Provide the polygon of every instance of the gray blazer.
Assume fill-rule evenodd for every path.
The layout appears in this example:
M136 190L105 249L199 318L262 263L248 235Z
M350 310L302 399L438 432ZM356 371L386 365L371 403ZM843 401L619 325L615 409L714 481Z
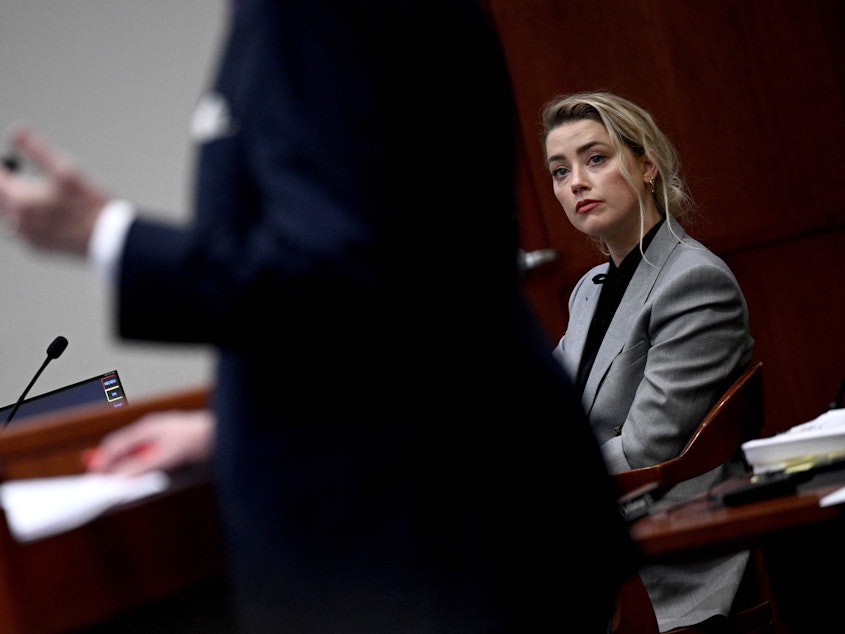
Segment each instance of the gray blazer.
M655 236L638 267L607 330L584 389L582 401L611 473L656 464L678 455L707 411L751 360L753 346L746 303L737 281L725 262L691 237L670 217ZM749 557L745 553L673 566L647 566L640 571L652 599L661 631L701 621L717 613L727 614ZM608 270L607 262L592 269L578 281L569 299L569 325L553 353L571 376L575 377L601 289L592 279ZM740 456L719 468L677 486L662 500L665 504L676 502L745 471Z

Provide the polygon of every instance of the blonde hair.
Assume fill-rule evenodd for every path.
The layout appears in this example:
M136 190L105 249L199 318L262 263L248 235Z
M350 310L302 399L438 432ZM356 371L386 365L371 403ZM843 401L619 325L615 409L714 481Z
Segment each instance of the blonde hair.
M620 153L627 149L637 157L645 157L657 166L657 175L654 180L654 199L660 213L679 222L692 220L697 213L696 205L681 174L681 163L676 149L666 135L658 128L651 113L630 101L609 91L590 91L558 96L544 105L541 111L543 155L547 161L546 140L551 131L568 122L587 119L601 123L607 131L614 149ZM620 161L620 173L638 195L642 237L645 215L641 184L628 172L624 161ZM595 240L600 251L607 254L606 246L597 236Z

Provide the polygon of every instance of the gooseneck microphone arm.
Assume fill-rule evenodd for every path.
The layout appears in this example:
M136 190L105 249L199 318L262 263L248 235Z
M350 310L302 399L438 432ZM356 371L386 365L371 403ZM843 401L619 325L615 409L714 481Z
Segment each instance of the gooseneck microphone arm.
M4 429L12 419L17 412L23 401L35 382L51 360L58 358L68 346L68 342L66 338L62 336L57 336L47 348L47 356L43 363L21 395L10 412L0 429Z

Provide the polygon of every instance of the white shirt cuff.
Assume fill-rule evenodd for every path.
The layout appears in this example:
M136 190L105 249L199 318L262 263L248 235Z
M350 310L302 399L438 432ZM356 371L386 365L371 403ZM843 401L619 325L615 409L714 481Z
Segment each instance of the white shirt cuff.
M129 226L136 216L136 211L133 204L124 200L111 200L104 206L93 229L88 246L88 258L92 262L99 277L109 286L113 286L116 280L120 260Z

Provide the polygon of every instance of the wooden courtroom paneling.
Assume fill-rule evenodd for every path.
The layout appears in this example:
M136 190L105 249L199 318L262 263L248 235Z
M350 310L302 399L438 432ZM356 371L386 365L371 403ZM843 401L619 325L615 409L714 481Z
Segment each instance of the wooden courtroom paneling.
M701 216L687 229L732 265L748 298L757 356L764 361L768 434L813 417L832 399L845 371L845 340L836 332L845 315L845 301L836 254L845 253L845 155L841 148L845 130L845 3L823 0L795 3L784 0L672 0L608 0L587 5L557 0L490 0L488 4L502 40L511 71L520 117L523 153L519 210L524 250L552 248L560 253L556 261L527 274L526 291L553 342L564 332L568 292L588 266L602 260L585 238L570 226L552 193L539 142L539 111L543 104L558 93L602 88L616 91L649 109L677 146Z
M841 278L845 253L845 228L838 230L809 235L738 252L725 258L743 286L750 309L752 333L757 343L757 355L764 363L767 428L770 433L818 416L835 397L841 383L845 378L845 339L842 332L845 319L845 289Z

